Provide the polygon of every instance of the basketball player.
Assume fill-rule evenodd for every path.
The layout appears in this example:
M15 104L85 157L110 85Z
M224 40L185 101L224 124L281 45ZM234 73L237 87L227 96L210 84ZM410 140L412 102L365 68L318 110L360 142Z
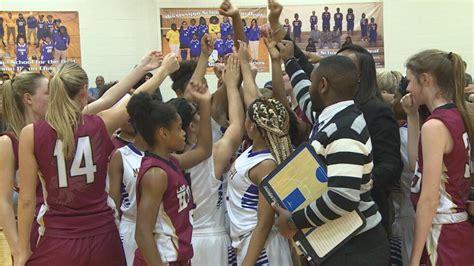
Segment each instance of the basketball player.
M199 105L200 124L197 145L194 149L178 155L171 155L172 152L184 151L185 145L185 133L182 129L182 121L175 108L169 104L162 103L141 95L132 98L128 108L133 113L132 124L148 144L149 149L142 161L137 181L137 214L136 239L139 248L135 254L134 265L159 265L163 264L182 265L190 265L190 260L194 254L191 242L192 231L190 211L194 206L191 193L189 180L185 176L183 170L194 167L212 154L212 144L210 118L210 96L206 85L191 81L189 92Z
M54 45L51 40L50 32L46 32L44 36L44 40L41 47L40 68L41 66L40 71L47 70L46 67L48 67L52 66L54 57Z
M225 227L224 206L223 175L228 165L241 143L243 137L244 111L238 88L240 76L239 62L236 55L232 55L227 59L225 77L225 81L228 100L229 125L221 138L213 144L212 155L196 166L186 171L190 176L194 202L196 206L193 212L193 235L192 240L194 255L191 261L193 265L232 265L230 259L234 258L233 253L227 252L232 250L230 238ZM176 107L182 119L182 127L186 134L186 145L185 152L190 150L196 145L197 135L199 131L199 118L194 107L182 98L177 98L170 101Z
M323 32L329 32L330 30L330 23L331 15L329 11L328 13L328 7L325 7L324 10L326 10L322 13L323 27Z
M373 16L370 20L370 23L368 27L369 35L369 45L373 47L375 47L377 43L377 23L375 23L375 19Z
M37 49L39 47L39 43L42 41L45 36L47 32L46 20L45 22L44 19L44 15L40 13L39 18L37 24L37 41L36 45Z
M354 25L355 17L353 13L353 9L351 8L349 8L346 16L347 26L347 30L348 34L352 36L352 34L354 30Z
M296 13L294 16L295 19L292 24L293 26L293 38L295 42L301 42L301 34L302 22L303 21L299 20L299 15Z
M251 54L252 59L255 63L258 59L259 55L260 33L260 29L257 23L257 19L252 19L250 29L249 27L248 36L249 46ZM226 53L227 55L227 50Z
M362 13L360 22L361 32L361 40L366 41L369 39L367 37L368 33L368 25L369 23L365 13Z
M283 27L285 31L288 36L291 36L292 29L290 23L289 24L289 19L285 19L284 23L285 22L285 24L283 26Z
M15 218L19 184L18 183L18 138L23 127L37 120L44 118L47 109L48 101L48 79L44 76L40 74L31 72L17 74L12 80L7 80L2 87L2 97L3 119L7 128L6 132L1 133L0 140L0 148L2 152L0 156L0 225L2 228L12 255L13 260L17 260L20 252L18 242L18 233ZM33 249L36 245L37 235L37 226L34 226L36 233L32 232L31 248ZM16 99L22 99L20 102Z
M201 39L205 34L209 32L208 26L205 18L204 17L200 17L199 20L199 24L197 28L197 32L198 38L200 41Z
M316 11L312 11L312 14L310 18L310 25L311 31L315 30L316 26L317 28L318 21L318 17L316 15Z
M26 27L27 23L23 16L24 15L20 13L17 20L16 21L18 35L17 39L20 36L24 37L26 41Z
M214 41L214 50L216 50L218 54L219 60L219 61L223 62L224 55L224 51L223 46L224 48L224 42L221 36L222 36L220 32L219 34L218 32L217 37Z
M227 38L224 43L224 56L233 52L234 42L234 40L232 35L227 35ZM251 28L250 27L249 32L253 29ZM254 28L254 32L256 31ZM250 36L250 33L249 34Z
M470 194L471 180L470 168L474 133L473 129L474 122L472 108L466 104L464 97L464 77L465 69L462 59L459 55L438 50L426 50L411 57L407 63L408 94L402 98L402 104L408 118L408 146L410 167L415 170L412 186L412 200L416 207L415 234L410 264L415 265L426 263L430 265L474 265L474 258L472 253L474 245L474 225L469 222L466 203ZM418 107L425 104L432 114L423 122L420 133L420 120L418 116Z
M257 99L248 106L245 128L249 137L253 140L253 144L238 157L231 168L229 175L227 208L230 221L232 245L236 250L238 265L291 265L291 257L288 243L277 231L272 229L275 213L265 198L259 192L258 185L281 162L290 155L292 148L288 135L289 123L289 117L287 111L281 103L273 99Z
M233 36L233 29L232 25L229 20L229 17L225 16L223 17L223 21L220 25L220 31L222 35L222 38L225 39L227 38L227 35L232 34Z
M54 23L52 15L47 15L47 20L46 25L48 30L52 33L53 32L55 21Z
M201 51L201 43L199 39L198 40L198 36L195 32L192 36L192 40L191 40L189 45L190 49L190 56L192 60L197 61L199 58Z
M27 144L20 153L20 169L22 165L27 169L20 170L20 184L21 190L19 204L19 265L24 265L31 255L28 244L34 212L37 168L41 170L43 181L49 196L40 211L38 219L41 225L40 230L41 238L33 255L30 260L32 264L65 264L84 265L92 263L103 264L103 260L121 265L123 256L120 244L114 245L115 241L119 240L112 213L112 209L107 207L105 189L105 171L111 146L109 137L123 119L127 118L124 104L102 113L106 122L98 121L99 116L76 114L87 100L87 77L82 69L75 63L66 63L59 67L52 80L50 98L46 120L28 126L25 130ZM67 133L74 121L63 122L66 118L77 119L73 116L88 120L89 123L79 124L75 130L93 131L77 139L92 138L92 143L76 140L79 149L77 153L96 152L86 157L84 166L71 162L66 164L62 142L52 139L54 134L49 123L55 124L56 132L63 130ZM161 60L156 51L147 54L136 68L119 83L102 102L96 101L83 109L82 113L98 111L110 107L107 102L111 100L125 88L129 88L145 73L161 64ZM78 186L80 192L89 191L87 200L71 202L70 194L80 198L81 193L71 194L69 184L74 187ZM67 178L66 166L72 168L71 175L82 175L89 178L81 179L76 182ZM69 98L66 88L70 90L76 89L77 101ZM90 258L82 255L88 252L88 248L101 254ZM68 105L60 102L65 97L71 105L69 111L61 109ZM175 71L178 65L175 59L174 63L168 65L168 71ZM44 153L46 149L50 149L52 158L45 159ZM41 141L32 142L35 134L42 134ZM27 159L22 162L22 155L27 151ZM55 192L59 186L63 186L61 192ZM41 159L37 159L37 152L41 153ZM99 241L106 241L107 245L101 245ZM78 115L65 116L67 112ZM61 197L61 193L68 195L66 198ZM96 249L91 242L101 247ZM85 184L92 179L91 186ZM95 179L97 168L100 173ZM73 140L75 135L67 135ZM93 144L99 142L100 148ZM40 145L47 145L39 150ZM137 93L145 89L137 89ZM96 193L89 193L96 189ZM94 222L87 222L88 218ZM73 249L78 253L70 252ZM71 144L65 140L66 145ZM58 244L63 249L58 249ZM24 147L20 144L20 150ZM71 249L65 248L71 245ZM58 108L57 104L63 106ZM61 114L56 116L55 112Z
M334 14L334 18L336 30L337 30L342 33L342 25L343 17L344 17L342 13L340 13L340 8L337 8L336 11L338 11Z
M183 61L187 60L187 53L188 55L190 36L191 38L190 30L186 21L182 21L182 23L179 31L180 37L179 41L180 45L181 53L181 60Z
M24 35L19 35L18 38L18 43L17 43L15 48L16 60L16 65L15 72L19 71L20 72L24 69L28 69L30 66L28 56L28 46L25 42L25 38Z
M190 21L189 32L190 35L188 36L191 36L197 32L198 27L196 25L196 19L192 18Z

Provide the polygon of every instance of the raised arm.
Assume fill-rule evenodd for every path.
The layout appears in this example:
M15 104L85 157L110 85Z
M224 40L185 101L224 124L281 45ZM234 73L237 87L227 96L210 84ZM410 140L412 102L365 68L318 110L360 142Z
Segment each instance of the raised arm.
M264 41L270 54L272 67L272 93L273 91L272 97L281 102L289 111L291 108L285 91L285 87L283 77L283 73L281 65L281 60L280 53L276 47L277 43L270 39L265 38Z
M174 155L179 162L181 169L184 170L191 168L208 158L212 155L212 134L210 116L210 96L207 85L201 82L197 83L191 80L189 90L190 95L198 102L198 110L200 118L199 127L198 140L195 148L188 151L182 154Z
M245 115L242 100L238 89L240 78L240 65L237 55L233 54L228 59L226 66L226 71L224 77L225 86L227 91L229 126L221 139L214 144L213 150L214 166L216 178L220 178L223 174L224 170L241 143L243 138L245 128L244 125Z
M22 129L19 146L19 173L20 177L19 181L19 185L21 192L19 196L18 209L18 220L19 242L19 251L18 264L15 260L15 265L25 265L28 259L31 255L30 242L30 237L32 225L34 219L36 202L36 194L38 166L34 153L34 132L33 123Z
M247 42L247 39L245 33L243 29L242 20L238 8L234 7L229 0L225 0L221 5L219 11L220 14L224 16L231 17L234 31L234 44L237 50L240 46L240 45L239 41L246 42Z
M147 265L155 265L159 266L163 265L154 235L154 231L163 196L166 191L168 180L167 174L161 168L150 168L144 175L138 189L141 195L140 202L137 209L137 217L135 237L138 247L145 260Z
M204 34L201 40L201 53L195 70L191 78L192 81L198 82L202 82L203 78L204 78L207 71L209 57L213 49L210 38L208 34Z
M19 252L18 241L18 234L13 203L13 191L15 175L15 158L11 139L7 136L2 136L0 139L0 150L2 151L0 154L0 225L2 228L13 258L17 260Z
M129 117L126 107L129 100L127 100L114 107L110 109L103 111L98 114L103 120L107 128L110 136L116 131ZM146 84L151 81L146 82L136 90L135 89L134 95L144 91L151 92L158 87L158 81L163 81L165 77L179 69L179 65L176 56L173 54L166 56L163 62L163 64L158 71L158 72L153 78L157 76L151 84Z
M277 46L279 48L281 57L285 62L285 69L290 79L293 88L293 92L296 96L297 101L300 108L304 113L308 120L314 125L314 119L312 107L312 103L310 97L309 90L311 86L311 82L306 74L293 56L293 43L288 41L283 41L277 44Z
M258 96L258 88L253 75L249 61L250 57L247 44L243 42L240 42L240 46L238 52L240 63L243 80L242 93L245 107L248 107Z
M102 111L108 109L118 102L129 90L137 82L149 71L154 69L160 66L163 60L163 57L161 53L157 51L151 51L145 55L138 66L136 67L129 73L118 83L110 89L104 93L104 95L95 101L85 106L82 112L84 114L97 114Z

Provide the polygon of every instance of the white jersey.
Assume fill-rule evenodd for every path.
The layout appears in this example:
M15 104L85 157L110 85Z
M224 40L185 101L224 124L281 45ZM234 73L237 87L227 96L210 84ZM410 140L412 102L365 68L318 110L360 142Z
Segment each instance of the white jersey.
M137 207L136 198L136 182L142 159L144 155L143 152L139 151L133 144L129 144L117 150L121 153L123 165L123 182L122 193L123 199L122 204L120 208L122 212L122 219L126 219L130 221L136 222Z
M213 118L211 118L211 122L212 138L213 143L217 142L224 134L225 130L225 128L220 126Z
M268 160L275 160L268 150L256 152L252 152L252 145L238 157L231 168L228 178L228 188L227 193L228 199L227 204L227 208L230 224L231 237L233 242L233 246L237 248L239 239L250 233L255 229L257 222L257 210L259 194L258 186L251 181L248 174L250 170L263 161Z
M223 191L223 182L215 177L214 163L213 156L210 157L192 168L186 170L186 173L190 174L191 186L191 190L193 194L193 199L196 206L193 212L193 232L206 230L204 231L222 231L225 227L225 223L223 202L224 198Z

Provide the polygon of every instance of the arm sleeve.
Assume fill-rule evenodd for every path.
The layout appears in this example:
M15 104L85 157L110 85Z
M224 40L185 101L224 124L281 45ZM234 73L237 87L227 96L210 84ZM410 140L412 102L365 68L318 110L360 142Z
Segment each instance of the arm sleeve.
M311 86L311 82L306 74L301 68L297 61L293 59L286 62L285 69L290 78L294 93L296 96L297 101L300 108L311 123L314 124L314 118L312 110L312 105L310 97L309 90Z

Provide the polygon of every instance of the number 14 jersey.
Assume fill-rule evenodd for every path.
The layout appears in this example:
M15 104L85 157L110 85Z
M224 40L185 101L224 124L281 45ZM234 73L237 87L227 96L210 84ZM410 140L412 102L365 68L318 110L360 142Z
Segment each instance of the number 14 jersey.
M39 212L37 220L40 225L40 235L44 235L59 238L83 238L109 232L117 229L114 221L113 210L108 203L108 196L105 189L108 159L110 154L114 148L107 130L103 121L98 115L82 115L74 135L75 143L73 155L68 159L63 153L63 142L57 138L57 132L45 121L34 122L34 154L38 164L39 176L43 190L44 202Z

